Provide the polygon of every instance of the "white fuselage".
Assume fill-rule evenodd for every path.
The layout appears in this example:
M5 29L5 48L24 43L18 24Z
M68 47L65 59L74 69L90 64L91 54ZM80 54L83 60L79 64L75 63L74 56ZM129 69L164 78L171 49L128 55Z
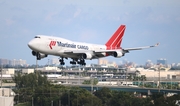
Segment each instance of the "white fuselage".
M44 54L60 56L60 57L64 57L77 58L76 56L78 55L71 53L67 54L69 53L64 53L66 50L66 52L69 51L74 51L83 50L84 52L88 51L99 50L106 50L106 46L104 45L92 44L88 43L76 42L68 40L63 38L50 36L38 35L40 36L36 36L33 40L30 41L28 45L32 45L29 47L34 51L39 52ZM106 53L100 53L99 56L102 57L106 56Z

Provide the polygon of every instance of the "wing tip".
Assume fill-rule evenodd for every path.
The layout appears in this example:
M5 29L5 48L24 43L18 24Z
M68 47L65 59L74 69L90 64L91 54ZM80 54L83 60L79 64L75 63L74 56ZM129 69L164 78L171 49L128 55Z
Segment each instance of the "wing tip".
M156 47L161 43L158 43L152 46L149 47Z
M158 43L154 46L159 46L160 43Z

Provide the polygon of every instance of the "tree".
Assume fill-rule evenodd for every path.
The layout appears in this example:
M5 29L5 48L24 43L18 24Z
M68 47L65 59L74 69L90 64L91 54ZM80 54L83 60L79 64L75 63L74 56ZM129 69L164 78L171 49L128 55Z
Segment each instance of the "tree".
M153 94L152 97L153 102L154 100L154 105L157 106L168 106L165 101L165 99L162 93L156 93L158 94Z
M102 104L107 105L109 105L110 101L110 97L111 99L113 97L112 92L109 88L106 88L104 87L100 90L99 90L94 93L96 97L97 96L100 100L101 98Z
M140 80L142 81L146 81L146 76L145 75L141 75Z
M129 75L128 78L130 81L134 78L133 77L132 75Z
M140 77L136 76L134 78L133 76L133 81L139 81Z
M92 81L93 80L93 85L96 85L98 83L98 79L92 79L90 80L83 80L85 81L81 84L92 84L91 80Z
M131 99L130 93L126 92L117 91L113 91L113 95L111 99L110 100L110 105L117 106L131 106L131 104L130 97Z
M18 74L14 75L13 80L16 84L16 87L19 88L28 88L28 87L32 88L43 85L47 85L45 84L49 85L50 83L47 78L47 76L43 75L42 75L38 72L36 73L24 74L24 75L20 73L16 73Z
M42 76L40 73L36 73L26 74L16 73L18 74L14 75L13 80L16 84L16 88L18 89L14 89L14 92L19 95L15 96L15 101L21 102L30 101L31 101L33 94L34 91L37 87L46 85L50 85L49 81L48 81L46 76Z

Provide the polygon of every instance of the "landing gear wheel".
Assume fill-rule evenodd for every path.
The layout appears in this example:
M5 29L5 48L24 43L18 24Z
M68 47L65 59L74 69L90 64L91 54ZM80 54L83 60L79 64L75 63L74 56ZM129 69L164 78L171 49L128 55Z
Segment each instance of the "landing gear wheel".
M85 66L87 64L85 63L81 64Z
M62 57L60 60L59 58L60 65L65 65L64 59Z
M70 64L75 65L76 65L76 60L74 58L71 62L70 60Z
M79 59L81 60L77 63L81 65L86 65L85 60L83 59Z
M76 62L74 61L70 61L70 64L75 65L76 65Z
M59 64L64 65L66 64L63 62Z
M36 56L37 60L41 60L41 57L39 53L37 51Z

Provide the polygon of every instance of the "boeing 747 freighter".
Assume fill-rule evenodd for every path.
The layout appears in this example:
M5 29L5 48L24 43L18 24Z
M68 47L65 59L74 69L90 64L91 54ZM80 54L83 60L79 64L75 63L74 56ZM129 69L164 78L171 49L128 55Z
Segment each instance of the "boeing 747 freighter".
M132 48L122 48L121 45L122 40L125 30L126 26L125 25L121 25L108 41L105 44L105 45L94 44L78 42L73 41L59 37L48 36L42 35L38 35L28 43L29 48L32 50L32 55L35 56L36 56L37 60L41 60L41 59L46 57L49 55L53 55L58 56L60 57L59 61L61 65L64 65L65 64L64 59L72 58L71 59L70 64L75 64L86 65L85 60L87 59L91 60L92 59L96 59L108 56L112 56L116 58L119 58L123 56L130 51L135 50L139 50L158 46L158 42L157 44L152 46L148 46Z

